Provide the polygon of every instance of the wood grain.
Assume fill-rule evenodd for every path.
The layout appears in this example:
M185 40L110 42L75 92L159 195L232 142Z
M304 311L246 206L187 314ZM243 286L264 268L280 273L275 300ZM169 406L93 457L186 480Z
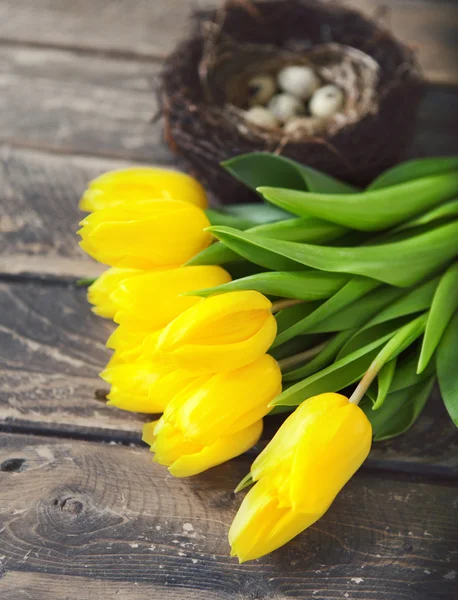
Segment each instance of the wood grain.
M0 215L0 273L11 275L23 275L29 273L59 277L89 277L98 275L102 268L79 249L76 231L83 215L78 208L78 202L88 181L105 171L125 167L128 163L110 160L70 156L58 156L3 147L0 151L0 204L2 208Z
M227 531L240 500L230 492L249 467L245 459L236 460L189 480L172 479L165 469L151 463L149 452L145 449L5 434L0 435L0 514L1 520L0 555L2 559L1 597L11 600L27 597L23 591L33 590L33 600L45 599L46 581L64 598L112 598L112 591L132 585L132 599L138 597L135 583L153 598L193 598L231 600L302 598L380 600L450 600L455 599L458 532L453 510L456 506L456 487L448 484L357 474L341 493L325 517L284 548L260 560L239 566L228 554Z
M141 57L164 57L174 46L177 39L189 28L189 16L193 9L218 5L215 0L138 0L128 2L111 2L107 0L81 0L64 4L50 0L35 2L28 0L3 0L0 10L0 39L11 42L98 51ZM458 7L454 1L425 2L421 0L384 0L382 4L390 10L386 24L403 41L418 48L420 60L427 76L432 81L444 83L458 83L456 60L458 17ZM358 9L371 17L379 5L371 0L352 0L345 3L349 6Z
M105 365L111 353L103 346L113 328L111 323L93 315L86 301L85 289L53 283L22 282L10 283L0 283L0 427L12 431L36 431L56 435L139 444L142 424L149 418L106 407L97 390L107 388L97 375ZM400 470L458 477L458 435L437 395L431 402L429 408L411 431L395 440L374 445L367 467L385 470ZM264 439L272 437L281 420L269 418Z
M0 141L32 148L36 147L56 151L160 162L170 162L170 154L161 141L161 125L150 122L158 109L153 86L160 66L153 63L148 64L86 56L64 51L35 50L18 48L0 48Z

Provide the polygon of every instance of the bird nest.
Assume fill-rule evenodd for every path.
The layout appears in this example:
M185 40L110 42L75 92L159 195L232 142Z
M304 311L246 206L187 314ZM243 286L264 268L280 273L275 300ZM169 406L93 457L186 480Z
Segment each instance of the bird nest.
M171 148L184 158L190 168L222 202L252 201L257 197L229 177L220 165L222 161L242 153L261 150L279 153L352 183L363 185L398 160L411 139L422 88L421 74L413 52L375 22L352 10L333 4L325 4L312 0L232 0L217 10L196 13L193 32L168 56L162 73L160 95L165 124L165 137ZM266 129L247 121L245 112L250 100L249 83L253 76L261 74L276 76L287 65L304 65L312 68L323 84L336 84L344 93L344 105L319 132L307 129L287 134L282 127Z

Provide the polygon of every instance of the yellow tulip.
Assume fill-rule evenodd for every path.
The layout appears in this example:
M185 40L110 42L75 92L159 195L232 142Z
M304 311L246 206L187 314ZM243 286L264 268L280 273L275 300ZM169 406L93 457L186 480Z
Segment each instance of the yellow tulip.
M187 373L168 369L162 365L141 358L133 362L116 364L111 361L107 367L101 374L101 378L111 385L111 389L107 397L109 405L131 412L156 413L162 413L172 398L182 389L192 381L193 377Z
M258 558L280 547L316 521L326 512L337 494L361 465L369 453L372 434L371 424L361 409L342 395L329 393L310 398L301 404L283 424L272 440L252 465L251 476L256 483L245 497L229 531L229 539L233 556L237 556L241 562Z
M142 328L137 328L127 325L119 325L108 339L106 346L116 351L110 361L109 366L117 364L133 362L142 356L146 349L146 354L150 357L154 353L161 330L154 332L149 331Z
M180 295L186 292L220 285L230 281L231 277L224 269L218 266L190 266L163 271L147 272L130 278L117 287L111 296L113 302L117 309L115 317L116 322L154 331L167 325L180 314L202 300L196 296L186 296Z
M170 361L178 367L198 373L221 372L234 370L253 362L265 353L275 339L277 327L276 321L271 312L271 302L257 291L237 291L209 297L196 304L181 314L167 326L159 337L157 348L158 356Z
M166 408L164 414L157 423L147 425L144 430L144 439L155 453L155 461L168 467L173 476L182 477L194 475L243 453L255 444L262 432L262 419L269 411L269 404L281 391L281 373L277 363L270 355L265 355L249 365L231 372L207 375L197 377L172 399Z
M91 212L124 203L128 204L139 201L164 198L185 201L203 209L208 206L207 198L204 190L200 183L190 176L183 173L167 169L147 167L134 167L120 170L108 172L91 181L80 202L80 210Z
M81 223L82 227L78 232L82 239L80 246L91 256L100 262L111 266L144 269L170 268L180 266L211 243L211 234L203 230L211 224L201 209L186 202L161 199L134 203L130 205L117 205L97 211L86 217Z
M130 278L143 272L137 269L125 269L112 267L99 276L94 283L89 286L88 291L88 301L94 305L92 311L96 314L103 317L112 319L116 311L116 307L112 300L112 295L121 283Z

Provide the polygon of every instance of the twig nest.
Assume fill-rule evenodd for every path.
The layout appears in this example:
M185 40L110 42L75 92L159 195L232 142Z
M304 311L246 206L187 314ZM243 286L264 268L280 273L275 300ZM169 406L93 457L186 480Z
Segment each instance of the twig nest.
M261 128L270 129L276 128L279 124L277 120L273 114L266 108L262 106L252 106L249 110L245 112L245 120L254 125Z
M310 67L298 65L291 65L279 70L277 81L281 90L294 96L301 99L306 100L311 97L314 92L320 85L320 80L313 70Z
M343 106L344 102L344 94L337 86L330 84L317 89L314 93L309 104L309 109L312 116L324 119L329 119L339 112Z
M169 146L183 157L194 174L223 202L254 202L258 196L230 177L220 163L239 154L256 151L275 152L357 185L364 185L399 159L411 138L417 108L423 89L419 68L413 51L395 39L388 30L357 12L335 3L316 0L227 0L221 8L196 13L194 30L179 45L166 61L161 78L160 98L165 122L164 133ZM277 126L267 126L268 115L258 107L269 110L268 105L278 93L292 95L297 102L285 101L275 107ZM330 98L319 98L326 86L336 86L343 96L340 100L337 92ZM321 84L312 94L313 100L305 97L314 85L312 72ZM292 117L306 120L290 124ZM276 88L274 96L268 97L272 92L272 79ZM327 118L313 121L319 113Z
M275 93L277 88L273 77L266 75L259 75L250 79L248 83L249 103L251 106L267 104Z
M273 114L276 119L282 123L284 123L289 119L293 117L305 113L305 108L302 102L296 97L286 93L280 93L273 96L268 105L268 110Z

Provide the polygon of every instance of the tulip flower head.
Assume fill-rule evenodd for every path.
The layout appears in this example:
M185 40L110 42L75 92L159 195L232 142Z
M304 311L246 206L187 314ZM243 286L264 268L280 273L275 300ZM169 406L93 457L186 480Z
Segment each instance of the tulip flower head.
M95 314L107 318L112 319L117 311L116 307L112 300L112 295L122 282L130 278L143 272L137 269L126 269L113 267L108 269L97 278L88 288L88 300L93 306L92 310Z
M115 321L124 325L131 325L136 328L142 328L154 331L167 326L173 319L192 306L201 301L201 297L181 295L186 292L220 285L232 281L229 273L219 266L190 266L162 271L144 272L123 282L113 293L111 297L116 309Z
M258 558L280 547L316 521L326 512L337 494L361 465L369 453L372 435L371 424L361 409L340 394L328 393L310 398L301 404L283 424L269 444L253 463L251 473L255 485L246 495L229 531L229 539L233 556L237 556L241 562Z
M166 408L164 414L157 423L146 425L144 431L144 441L150 444L158 463L168 466L171 473L178 477L190 476L222 463L246 451L256 443L262 433L262 419L269 411L269 404L281 391L281 373L277 363L270 355L264 355L252 363L239 369L229 372L198 376L187 386L175 395Z
M211 243L211 234L205 230L210 224L203 210L189 203L177 200L158 199L128 204L120 204L99 210L86 217L81 223L82 227L78 232L82 238L80 245L88 254L100 262L112 266L128 268L147 269L171 268L182 265Z
M108 339L106 346L115 351L109 363L109 367L115 364L134 362L144 354L150 358L156 347L158 338L162 330L152 332L141 328L137 328L127 325L119 325Z
M258 359L268 350L275 338L277 327L276 321L271 312L271 302L258 291L236 291L209 297L191 307L171 322L164 330L158 340L157 351L164 359L169 360L177 367L198 373L223 372L238 369Z
M135 167L108 172L91 181L80 202L80 210L92 212L122 204L128 205L140 201L164 198L188 202L200 208L205 209L208 203L204 189L198 181L186 174L168 169L145 167Z
M107 397L109 405L128 411L157 414L163 412L172 398L192 381L193 377L186 373L175 370L171 370L164 366L143 358L139 358L135 361L128 363L111 364L100 374L101 378L111 385L111 389Z

